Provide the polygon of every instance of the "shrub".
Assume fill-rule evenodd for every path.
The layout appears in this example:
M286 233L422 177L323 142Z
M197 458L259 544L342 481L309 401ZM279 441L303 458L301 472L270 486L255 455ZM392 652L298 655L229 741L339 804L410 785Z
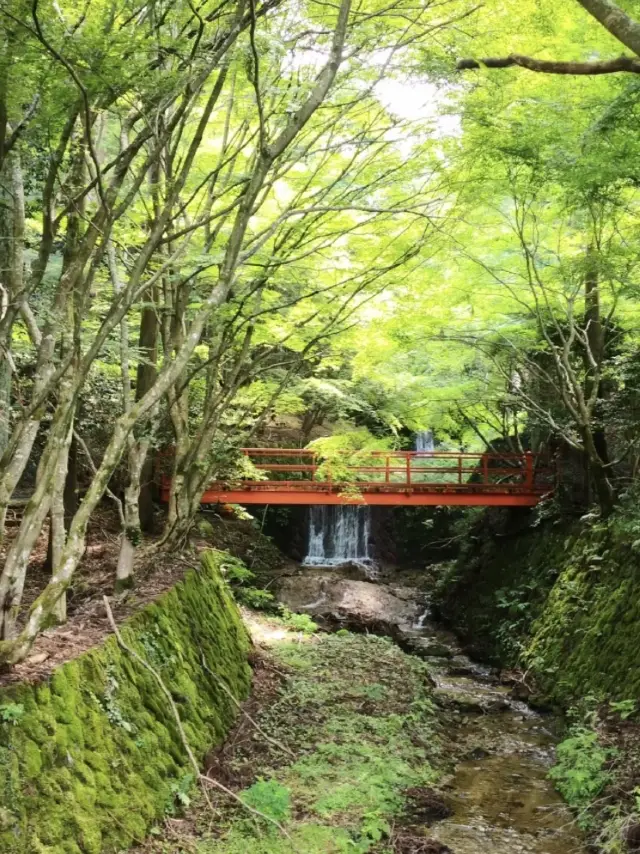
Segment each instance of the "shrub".
M571 731L570 736L559 744L557 750L557 764L550 770L550 776L559 791L571 806L581 809L587 808L600 793L612 777L606 769L606 763L614 754L614 750L605 748L599 743L597 733L584 727L576 726ZM579 822L584 828L590 824L589 816L579 818Z

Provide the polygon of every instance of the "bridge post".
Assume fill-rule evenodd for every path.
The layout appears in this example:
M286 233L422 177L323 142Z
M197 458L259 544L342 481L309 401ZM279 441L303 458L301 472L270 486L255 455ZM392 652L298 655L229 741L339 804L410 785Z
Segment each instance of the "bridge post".
M409 453L407 453L406 458L406 482L407 486L411 486L411 457Z
M525 484L528 488L532 488L534 484L534 457L532 451L525 451Z

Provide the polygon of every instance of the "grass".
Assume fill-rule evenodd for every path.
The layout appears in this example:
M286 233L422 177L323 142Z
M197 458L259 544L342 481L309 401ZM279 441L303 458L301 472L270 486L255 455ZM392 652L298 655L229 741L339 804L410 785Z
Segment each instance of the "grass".
M386 840L405 805L404 792L411 787L432 785L437 777L437 729L425 664L401 651L389 640L368 636L345 634L303 640L281 640L272 647L273 665L289 674L278 696L258 714L260 727L293 750L296 758L286 764L273 748L246 742L226 761L245 781L248 767L254 779L239 795L251 805L285 825L290 840L267 823L255 822L242 809L225 804L219 821L212 832L200 837L195 846L199 854L289 854L296 851L312 854L387 852Z

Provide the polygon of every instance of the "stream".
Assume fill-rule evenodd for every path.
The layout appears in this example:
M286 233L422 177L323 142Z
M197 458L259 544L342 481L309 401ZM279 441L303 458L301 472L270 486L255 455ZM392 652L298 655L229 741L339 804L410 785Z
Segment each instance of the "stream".
M372 580L370 567L353 565L341 568L305 568L283 580L278 596L292 610L309 613L324 624L390 635L407 651L427 660L435 686L434 693L441 707L452 758L452 771L440 784L452 815L434 823L428 833L456 854L584 854L587 850L569 812L546 774L553 762L559 722L552 716L538 714L526 704L510 697L510 687L500 684L496 671L476 663L463 654L454 635L431 621L424 592L398 582L399 575Z

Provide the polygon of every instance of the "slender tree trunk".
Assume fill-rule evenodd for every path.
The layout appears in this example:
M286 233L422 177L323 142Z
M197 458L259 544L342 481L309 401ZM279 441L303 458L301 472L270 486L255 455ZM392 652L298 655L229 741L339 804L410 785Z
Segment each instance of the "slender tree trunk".
M578 0L581 6L593 16L608 32L636 54L640 56L640 24L632 18L617 4L609 0Z
M13 218L11 194L9 178L6 168L1 168L0 173L0 321L8 313L11 296L10 273L11 263L12 225ZM0 458L4 452L8 441L10 429L10 410L11 388L11 340L10 331L0 343Z
M155 286L145 293L143 299L145 304L142 311L139 334L139 359L137 369L135 400L139 401L149 390L157 379L158 319L156 307L157 294ZM138 476L139 498L139 525L144 532L153 532L154 522L153 460L145 451L143 464Z
M25 211L23 177L19 155L12 151L5 159L0 176L0 319L13 308L14 301L21 299L24 275L24 251ZM0 459L6 450L10 434L10 416L12 369L11 349L12 324L9 324L4 341L0 341ZM0 498L0 541L3 537L7 505L19 478L12 481L10 492ZM12 467L22 472L21 462L26 462L19 449Z
M254 207L273 162L284 152L326 97L340 65L351 5L350 0L341 0L329 58L319 73L306 101L290 117L284 129L259 155L251 177L246 184L226 244L224 258L215 284L191 323L185 336L183 345L172 360L166 361L153 386L141 400L114 422L111 438L99 467L70 526L65 546L51 581L30 608L25 625L15 639L0 643L0 663L11 664L24 658L44 625L56 602L71 582L85 547L86 533L91 515L102 496L127 444L129 435L135 424L149 416L161 399L182 377L201 338L203 330L213 312L227 301L241 260L241 252L249 222L254 212ZM218 93L214 92L204 108L188 153L182 163L182 174L186 176L200 143ZM168 210L172 208L184 182L177 182L167 204ZM149 258L142 255L137 265L144 269ZM167 225L168 217L156 226L162 233Z
M73 420L72 420L66 441L59 455L52 481L51 498L50 521L51 569L54 570L60 559L66 540L65 487L68 475L68 468L69 454L73 432ZM52 622L59 624L66 622L67 613L66 590L56 602L51 614Z
M599 504L603 515L607 516L611 513L616 502L615 490L605 467L609 462L608 444L605 429L599 417L600 402L605 396L607 391L601 375L606 356L605 332L601 316L599 275L594 251L590 248L587 259L588 264L585 280L585 336L586 340L585 355L585 401L594 400L591 410L592 422L584 441Z
M139 501L141 478L149 447L149 441L143 440L130 443L128 457L128 468L129 482L125 491L124 513L125 517L125 526L121 537L119 557L117 566L115 590L118 591L132 587L134 583L133 569L136 549L141 542L142 536L139 512Z
M71 519L77 510L78 506L78 442L74 434L71 439L68 458L67 474L64 489L64 504L65 516L67 520Z
M39 464L34 491L24 510L22 522L17 535L8 551L0 580L0 638L6 640L12 638L20 606L29 559L51 507L55 483L60 471L61 456L65 457L64 465L66 470L66 455L68 451L68 434L73 410L71 405L59 406L51 426L51 436Z
M4 158L4 142L8 134L7 105L10 57L9 52L9 41L6 32L0 32L0 157L2 161L0 165L0 323L9 311L12 288L11 283L13 212L10 169ZM0 341L0 459L4 453L9 437L11 386L11 327ZM0 541L3 533L4 520L0 518Z

